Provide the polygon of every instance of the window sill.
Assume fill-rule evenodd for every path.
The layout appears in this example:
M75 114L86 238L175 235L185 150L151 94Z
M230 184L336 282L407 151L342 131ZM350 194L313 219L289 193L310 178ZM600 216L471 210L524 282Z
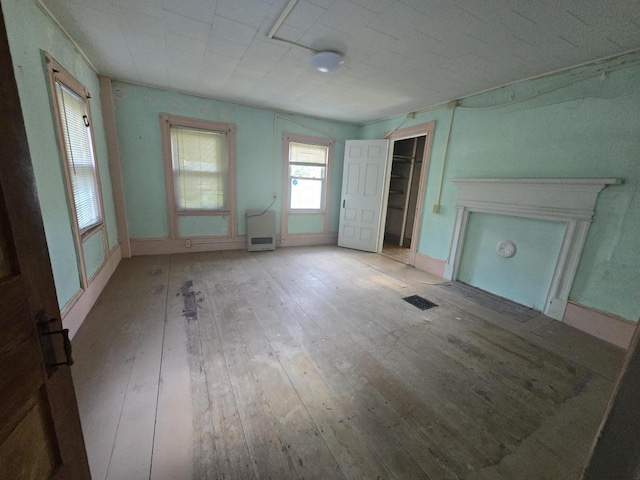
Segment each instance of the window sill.
M80 238L82 243L86 242L88 240L94 235L98 232L102 230L104 226L104 223L100 223L90 228L85 231L80 233Z
M287 211L288 215L323 215L327 212L324 210L303 210L299 209L301 210L289 210Z
M187 211L177 211L175 212L177 216L230 216L232 212L228 211L223 211L201 210L189 210Z

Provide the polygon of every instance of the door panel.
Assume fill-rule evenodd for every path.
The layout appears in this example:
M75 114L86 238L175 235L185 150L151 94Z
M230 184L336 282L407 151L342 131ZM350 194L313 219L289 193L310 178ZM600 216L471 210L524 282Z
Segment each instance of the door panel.
M45 392L41 390L34 397L33 402L29 402L29 407L26 414L0 446L0 459L2 459L3 473L7 478L24 479L50 479L60 461L51 417ZM25 462L26 457L29 461Z
M364 188L364 196L375 196L380 191L378 181L380 173L380 169L378 165L372 164L366 164L366 172Z
M90 478L70 370L67 364L69 344L65 345L52 275L19 100L2 14L0 9L0 61L4 67L0 71L0 119L0 149L3 153L0 172L0 477L14 479L86 479Z
M378 240L380 233L380 218L383 201L384 183L384 175L388 149L388 140L350 140L345 143L345 153L342 198L338 242L339 246L373 252L377 251Z

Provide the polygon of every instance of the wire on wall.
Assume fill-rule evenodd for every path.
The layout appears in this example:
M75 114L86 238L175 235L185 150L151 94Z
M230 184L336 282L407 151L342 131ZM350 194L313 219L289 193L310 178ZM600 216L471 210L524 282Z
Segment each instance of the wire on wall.
M450 142L450 138L452 130L456 108L458 108L457 102L451 102L451 115L446 139L444 147L443 159L439 184L436 203L433 208L433 213L439 213L443 186L444 182L446 164L447 160L448 147Z
M260 213L258 214L247 215L245 212L245 218L247 219L249 218L261 216L265 214L274 204L276 200L275 194L274 197L270 205Z
M286 115L280 114L282 113L275 113L276 119L279 118L289 122L297 125L309 131L311 131L321 135L327 138L330 138L338 142L343 143L347 140L345 139L341 139L336 137L332 134L327 132L320 129L315 128L294 119Z
M276 182L277 160L277 146L278 142L277 135L277 118L278 114L274 111L273 128L272 153L272 192L275 200L276 192Z
M465 110L476 111L483 111L497 109L506 107L534 99L554 92L587 80L598 77L602 80L606 79L607 75L612 71L616 71L635 66L640 64L640 59L638 59L615 67L611 67L604 70L599 70L593 73L585 75L570 82L555 86L532 95L525 97L508 101L504 103L495 105L480 107L464 106L460 105L458 108Z
M409 115L407 115L404 120L403 120L395 127L391 130L385 134L384 138L386 139L390 138L390 137L393 133L399 129L410 119Z

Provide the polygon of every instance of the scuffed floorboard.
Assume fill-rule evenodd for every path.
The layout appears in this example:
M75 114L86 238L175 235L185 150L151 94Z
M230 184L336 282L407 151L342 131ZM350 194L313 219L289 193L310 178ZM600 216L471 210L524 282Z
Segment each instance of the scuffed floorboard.
M524 320L473 302L435 284L443 281L382 256L332 247L307 247L255 253L231 251L124 259L74 340L74 377L93 479L381 479L574 480L585 460L623 358L622 350L540 315ZM439 305L424 312L402 300L418 294Z

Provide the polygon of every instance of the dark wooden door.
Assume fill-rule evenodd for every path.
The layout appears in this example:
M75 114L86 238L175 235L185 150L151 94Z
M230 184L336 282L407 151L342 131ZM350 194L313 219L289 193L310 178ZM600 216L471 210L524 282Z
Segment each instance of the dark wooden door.
M90 477L70 370L67 361L67 355L55 290L17 89L12 66L3 16L0 9L0 148L0 477L8 479L86 479ZM52 151L52 162L58 156Z

